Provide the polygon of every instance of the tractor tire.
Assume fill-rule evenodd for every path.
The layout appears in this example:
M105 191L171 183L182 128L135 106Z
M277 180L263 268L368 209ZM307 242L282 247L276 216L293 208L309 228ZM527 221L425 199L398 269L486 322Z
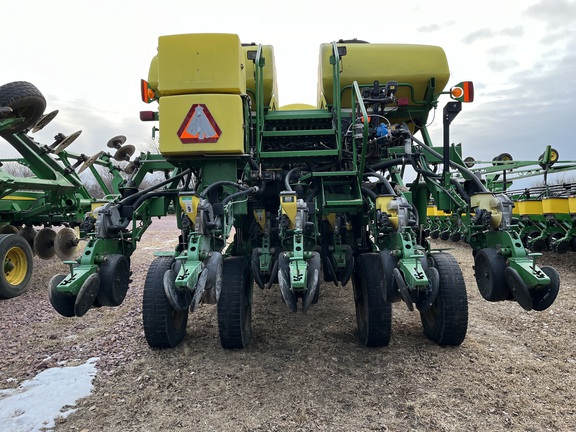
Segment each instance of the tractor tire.
M248 345L252 335L252 310L253 280L247 258L243 256L233 256L225 259L224 262L222 286L219 300L217 304L219 332L222 347L226 349L239 349L244 348Z
M380 347L388 345L391 336L392 314L392 305L385 300L382 283L381 256L377 253L364 253L357 257L352 278L357 324L357 336L361 343L368 347Z
M100 306L120 306L126 295L129 286L130 278L129 262L126 256L119 254L110 254L105 262L100 267L100 273L101 285L97 297L97 304Z
M508 300L511 294L504 276L504 272L506 265L506 261L504 257L498 254L496 250L491 248L484 248L479 251L474 258L475 268L475 276L478 288L483 298L488 301L493 302Z
M16 81L0 86L0 107L5 106L11 108L13 112L8 116L12 118L25 118L24 122L12 126L6 129L2 130L1 134L10 134L24 131L35 125L41 117L46 107L46 100L42 94L33 84L23 81Z
M179 312L172 307L166 295L163 282L164 274L173 267L175 260L173 257L165 256L160 256L153 261L149 269L145 280L143 294L143 307L142 312L145 337L150 347L155 349L172 348L178 345L185 337L189 311Z
M16 297L22 295L27 289L33 273L33 255L32 250L28 242L22 237L16 234L4 234L0 236L0 262L3 262L3 271L0 275L0 299L6 299Z
M462 272L456 260L452 255L445 253L434 253L429 256L431 266L438 270L440 282L438 295L430 308L426 311L420 313L424 334L431 340L439 345L459 346L466 336L468 321L468 306L466 288Z

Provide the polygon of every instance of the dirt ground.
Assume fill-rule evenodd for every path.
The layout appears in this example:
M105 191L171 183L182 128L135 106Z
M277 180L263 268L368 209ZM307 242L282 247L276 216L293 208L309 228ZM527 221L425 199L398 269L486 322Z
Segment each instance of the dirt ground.
M23 296L0 302L0 388L16 387L24 380L65 360L67 365L80 364L92 357L99 357L94 393L79 402L77 412L57 422L56 431L340 431L576 431L576 303L574 266L576 254L557 255L545 254L538 264L556 266L562 278L561 292L553 307L543 312L526 312L513 302L489 303L481 298L474 281L471 250L464 244L437 243L437 247L451 247L464 272L469 298L469 327L465 341L460 347L439 347L424 337L419 315L397 302L393 307L393 335L389 346L372 350L359 344L354 335L356 327L351 282L346 288L323 284L319 302L306 313L289 313L276 287L263 291L255 286L253 313L253 339L247 349L229 351L220 346L215 305L202 305L189 318L186 339L175 350L150 350L144 338L141 314L142 286L154 251L171 249L176 237L174 221L168 217L154 222L132 258L133 283L124 304L117 308L92 309L82 318L59 317L48 302L47 283L53 274L66 272L67 267L57 261L36 261L33 287Z

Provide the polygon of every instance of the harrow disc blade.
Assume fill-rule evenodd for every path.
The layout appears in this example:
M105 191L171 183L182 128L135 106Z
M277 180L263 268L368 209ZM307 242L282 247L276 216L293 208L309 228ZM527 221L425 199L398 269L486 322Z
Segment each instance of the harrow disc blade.
M55 241L56 233L52 228L44 228L38 232L35 238L34 245L34 249L37 255L42 259L49 259L53 257L56 253L54 239Z
M70 260L74 258L76 254L79 241L74 230L68 227L65 227L56 234L54 241L54 249L56 254L61 260L65 261Z

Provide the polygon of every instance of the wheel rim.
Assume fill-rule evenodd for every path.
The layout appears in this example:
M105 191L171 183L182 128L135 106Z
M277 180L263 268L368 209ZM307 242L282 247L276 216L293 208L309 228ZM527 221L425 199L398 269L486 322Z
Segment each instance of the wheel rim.
M28 270L28 263L26 255L22 249L18 247L11 247L6 254L4 264L4 272L6 280L9 284L16 286L20 284L25 280Z

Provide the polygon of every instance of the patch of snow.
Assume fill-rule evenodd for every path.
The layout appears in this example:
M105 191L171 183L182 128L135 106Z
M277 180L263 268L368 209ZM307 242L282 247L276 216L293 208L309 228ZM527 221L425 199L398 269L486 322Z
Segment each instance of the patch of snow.
M99 358L92 358L80 366L68 367L50 368L43 371L30 380L25 381L16 389L0 390L0 429L15 432L35 432L44 429L54 429L56 417L65 417L75 411L72 407L76 401L89 395L93 389L92 381L96 373L95 364ZM62 410L65 406L67 410Z

